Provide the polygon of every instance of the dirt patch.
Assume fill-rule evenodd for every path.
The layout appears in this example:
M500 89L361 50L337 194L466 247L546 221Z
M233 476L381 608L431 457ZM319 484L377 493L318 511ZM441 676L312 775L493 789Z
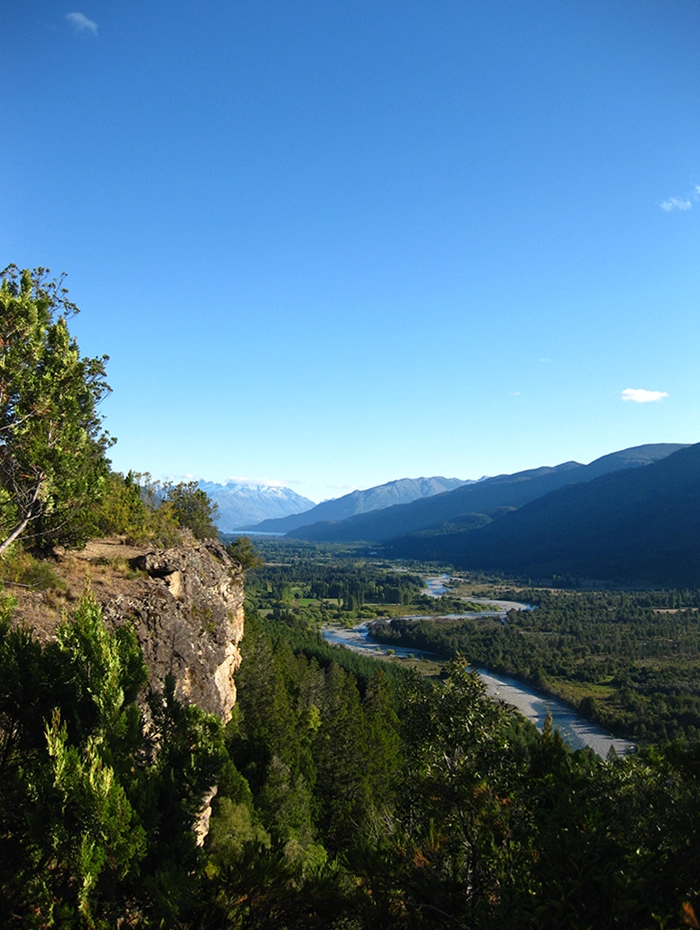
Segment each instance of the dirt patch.
M78 560L93 562L102 559L119 559L130 560L147 551L147 547L141 546L127 545L121 538L106 538L88 542L85 548L71 554Z
M80 598L87 587L91 587L99 602L105 606L123 597L137 597L145 592L148 580L146 573L134 569L133 560L148 551L147 547L128 546L121 539L103 539L90 542L82 551L59 551L50 563L59 579L60 586L46 591L37 591L22 585L7 584L5 589L17 602L13 621L19 625L33 628L38 639L44 643L53 638L56 626L61 619L64 612L71 609Z

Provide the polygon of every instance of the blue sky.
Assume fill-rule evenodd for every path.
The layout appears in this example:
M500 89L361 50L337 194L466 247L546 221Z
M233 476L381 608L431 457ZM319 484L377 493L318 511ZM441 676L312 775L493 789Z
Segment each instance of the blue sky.
M3 38L0 83L4 129L0 143L0 263L65 271L71 296L83 310L72 326L85 355L108 354L112 394L103 407L108 429L119 439L111 454L115 468L222 481L231 476L282 482L316 501L405 476L437 475L472 478L574 459L584 463L613 450L647 442L700 441L700 4L695 0L539 0L294 2L157 0L65 6L53 0L6 0L0 13Z

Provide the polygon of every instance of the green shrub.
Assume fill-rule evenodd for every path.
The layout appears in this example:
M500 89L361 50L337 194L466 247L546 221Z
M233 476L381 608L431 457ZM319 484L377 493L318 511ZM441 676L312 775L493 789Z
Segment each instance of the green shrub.
M66 585L59 578L51 564L45 561L40 561L16 543L0 556L0 582L18 584L39 590L64 589Z

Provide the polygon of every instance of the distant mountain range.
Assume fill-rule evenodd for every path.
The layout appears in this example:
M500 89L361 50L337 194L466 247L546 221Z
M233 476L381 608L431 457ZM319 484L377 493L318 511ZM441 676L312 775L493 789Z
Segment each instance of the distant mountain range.
M602 475L585 483L571 484L541 497L478 528L462 532L457 528L443 534L415 536L395 541L386 548L392 556L445 560L462 569L492 569L537 579L559 574L598 580L694 587L700 586L700 444L683 448L649 465Z
M266 519L260 524L243 527L252 531L286 533L320 521L340 521L358 514L383 510L390 507L430 497L474 482L454 478L434 477L416 479L404 478L362 491L357 490L336 499L325 501L301 513L274 519Z
M314 507L314 502L298 494L289 488L271 485L245 483L232 480L225 484L203 481L199 481L198 485L219 507L218 529L222 532L229 532L270 517L281 517L301 511L306 511Z
M604 456L587 465L572 462L489 478L463 485L453 490L430 497L333 522L327 521L299 527L287 533L291 537L316 541L384 543L418 531L446 532L454 521L460 521L462 531L492 520L506 509L517 508L565 485L590 481L606 473L644 466L684 448L681 444L654 444L627 449ZM400 553L395 545L392 551Z
M449 563L464 570L493 570L544 581L555 575L637 584L700 586L700 445L651 444L611 453L587 465L570 462L470 482L441 478L403 479L316 505L287 488L229 482L226 486L203 481L199 484L221 507L220 529L225 532L243 528L286 533L293 538L334 542L364 542L381 547L386 556Z

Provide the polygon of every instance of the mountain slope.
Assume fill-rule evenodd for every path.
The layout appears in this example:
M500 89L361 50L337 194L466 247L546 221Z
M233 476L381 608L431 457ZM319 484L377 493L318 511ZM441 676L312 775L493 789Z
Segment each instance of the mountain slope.
M239 529L245 525L260 521L267 518L280 517L307 510L315 506L314 502L285 487L230 481L224 485L200 480L198 484L219 507L218 529L224 533Z
M488 569L539 577L564 574L598 579L694 586L700 585L700 443L645 466L607 474L593 480L561 488L528 504L473 532L447 535L422 541L429 545L417 546L418 540L395 541L391 555L411 552L416 557L423 557L429 547L435 557L447 560L462 569Z
M464 514L502 506L519 505L571 480L569 471L583 467L572 462L552 468L545 468L487 479L429 498L367 514L355 516L337 523L326 522L318 523L290 532L290 537L321 541L356 541L381 542Z
M589 481L601 474L632 467L637 467L666 456L682 448L682 444L652 444L619 451L605 456L585 466L575 462L569 462L553 467L546 467L485 479L430 498L417 500L409 504L388 508L382 511L353 517L338 523L327 522L299 528L288 533L290 537L319 541L354 541L383 542L452 521L456 518L468 514L488 514L500 508L519 507L558 488L572 483Z
M300 527L322 521L340 521L355 515L379 510L425 498L451 490L469 483L455 478L433 477L415 479L404 478L362 491L356 490L340 498L322 502L306 512L278 519L266 520L255 526L245 528L261 532L274 532L287 533Z

